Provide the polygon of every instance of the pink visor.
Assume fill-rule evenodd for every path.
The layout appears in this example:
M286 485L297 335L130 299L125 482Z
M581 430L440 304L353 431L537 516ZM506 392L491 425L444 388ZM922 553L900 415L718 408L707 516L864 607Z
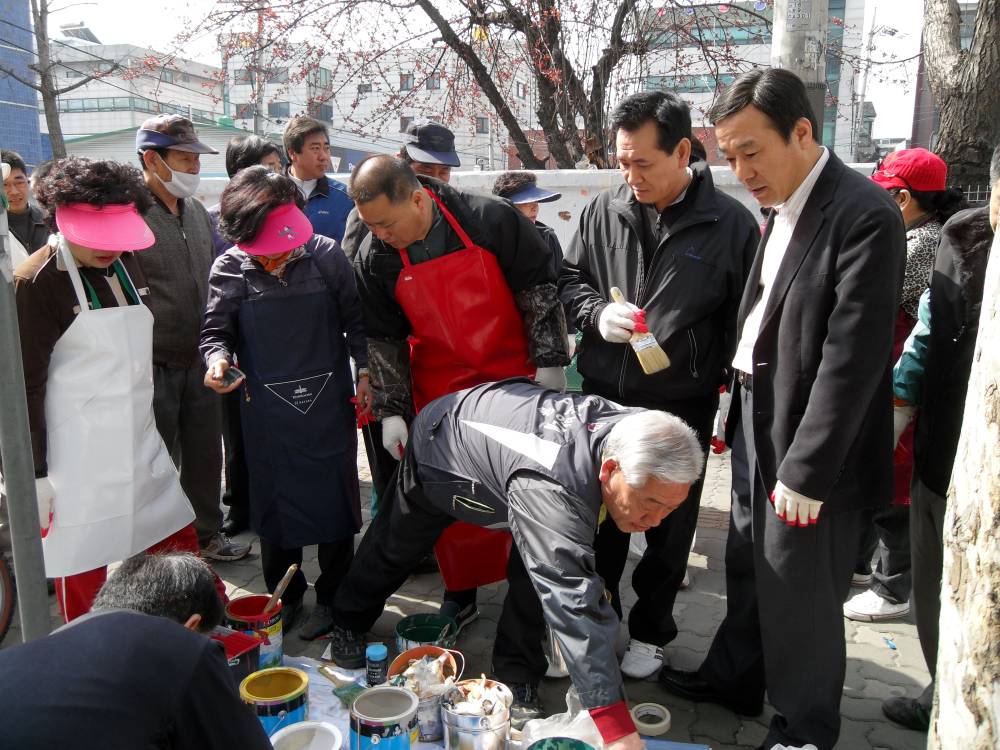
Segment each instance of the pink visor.
M239 248L251 255L261 256L280 255L291 251L307 243L313 235L311 223L304 213L293 202L276 207L268 214L259 231L252 241L239 243Z
M149 248L155 241L154 235L132 203L97 206L85 203L75 203L56 206L56 224L62 235L72 243L93 250L118 251L131 251Z

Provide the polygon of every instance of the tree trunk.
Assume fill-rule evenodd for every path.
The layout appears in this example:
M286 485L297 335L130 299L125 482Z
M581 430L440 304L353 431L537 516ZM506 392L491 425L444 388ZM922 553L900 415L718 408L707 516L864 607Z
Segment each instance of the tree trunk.
M990 750L1000 747L1000 662L997 645L1000 641L1000 453L1000 349L996 342L1000 341L1000 233L995 234L986 277L979 330L954 473L944 525L944 557L936 695L928 748Z
M64 158L66 154L64 139L59 118L57 97L58 93L53 79L47 25L49 13L47 0L31 0L31 7L37 51L38 62L35 68L39 76L38 90L42 99L52 150L53 158L57 159Z
M925 25L923 35L924 64L932 94L940 112L940 126L934 151L949 165L949 181L956 185L983 185L988 183L988 167L993 148L1000 140L1000 46L1000 0L979 0L972 44L968 50L961 50L959 39L960 12L957 0L925 0Z

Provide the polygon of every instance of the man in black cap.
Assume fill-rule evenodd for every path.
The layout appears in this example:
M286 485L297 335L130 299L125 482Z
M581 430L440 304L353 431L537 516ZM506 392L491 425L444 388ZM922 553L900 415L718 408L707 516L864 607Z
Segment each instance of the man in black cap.
M214 258L212 224L206 209L194 196L199 186L200 155L219 153L199 140L191 120L178 115L160 115L146 120L136 133L136 148L146 184L156 200L144 217L156 239L140 260L150 291L150 307L154 316L153 351L154 377L153 409L157 427L180 473L180 482L196 513L195 525L204 557L215 560L238 560L249 554L249 545L231 542L220 530L223 521L220 503L222 457L221 450L221 407L218 395L203 386L205 367L198 350L200 333L207 302L209 271Z

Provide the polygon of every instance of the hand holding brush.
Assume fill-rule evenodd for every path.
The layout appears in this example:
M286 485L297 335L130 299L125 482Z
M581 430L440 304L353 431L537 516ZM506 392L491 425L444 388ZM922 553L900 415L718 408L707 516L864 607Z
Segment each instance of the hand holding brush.
M670 360L655 338L649 331L645 321L645 311L627 303L620 289L613 286L610 291L613 301L619 306L628 306L633 308L633 321L632 331L628 340L634 351L645 374L650 375L666 369L670 366ZM627 326L620 327L627 330Z

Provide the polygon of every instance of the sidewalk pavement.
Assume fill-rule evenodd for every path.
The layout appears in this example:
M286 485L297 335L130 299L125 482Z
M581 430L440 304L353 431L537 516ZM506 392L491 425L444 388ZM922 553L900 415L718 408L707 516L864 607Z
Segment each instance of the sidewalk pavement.
M837 750L924 750L927 735L896 727L882 715L881 700L896 695L917 696L928 680L912 616L898 620L867 625L846 620L847 670L842 708L843 724ZM700 663L725 612L724 550L728 525L730 471L728 454L709 458L695 547L689 559L690 586L679 593L674 610L680 633L665 649L665 657L675 668L695 669ZM651 701L666 705L672 713L672 726L665 739L705 744L716 750L754 750L764 738L773 710L768 706L759 718L740 717L715 704L697 704L671 696L652 680L625 680L630 703ZM489 674L492 644L507 584L499 583L479 590L480 618L462 630L457 646L467 657L466 675ZM405 615L436 611L443 591L438 574L413 575L391 599L368 639L394 643L394 626ZM237 539L254 543L250 557L236 563L215 563L216 570L225 581L230 596L265 592L256 538L249 531ZM543 706L553 714L564 710L569 679L543 681L540 691ZM324 641L309 643L298 639L295 629L284 637L285 654L319 657L326 645ZM359 453L365 524L369 519L370 477L362 446ZM636 560L631 557L622 584L622 597L626 610L636 598L628 583ZM318 574L315 546L306 550L303 569L311 582ZM16 625L3 643L6 647L20 640ZM53 628L61 624L52 596ZM307 609L314 603L311 592L306 594Z

